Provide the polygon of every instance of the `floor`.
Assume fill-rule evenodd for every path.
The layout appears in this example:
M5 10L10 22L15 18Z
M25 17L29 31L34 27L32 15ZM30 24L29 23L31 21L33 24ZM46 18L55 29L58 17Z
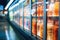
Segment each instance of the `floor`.
M7 22L0 22L0 40L25 40L23 36L19 34L19 35L14 31L11 25Z

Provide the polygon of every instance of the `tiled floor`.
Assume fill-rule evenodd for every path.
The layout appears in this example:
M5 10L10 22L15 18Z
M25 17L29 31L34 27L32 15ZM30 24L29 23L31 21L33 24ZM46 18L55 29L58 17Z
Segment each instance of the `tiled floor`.
M16 33L10 25L6 22L0 22L0 40L25 40L21 34L19 38L18 34L16 34Z

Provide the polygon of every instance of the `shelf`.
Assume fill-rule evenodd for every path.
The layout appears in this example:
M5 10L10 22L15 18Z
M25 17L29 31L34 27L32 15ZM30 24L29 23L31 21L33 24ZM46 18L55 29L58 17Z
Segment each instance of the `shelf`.
M43 16L37 17L39 16L32 16L32 18L43 18Z
M48 18L55 19L53 20L57 19L58 21L59 17L60 16L54 16L56 17L50 16L52 17L46 17Z
M51 17L46 17L49 18L59 18L59 16L49 16Z
M29 19L31 18L27 16L26 16L23 17Z
M20 18L23 18L23 16L20 16Z

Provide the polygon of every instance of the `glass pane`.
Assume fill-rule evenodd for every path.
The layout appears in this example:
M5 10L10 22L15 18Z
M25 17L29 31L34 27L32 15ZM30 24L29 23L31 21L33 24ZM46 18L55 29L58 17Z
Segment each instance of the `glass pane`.
M23 9L21 7L20 12L20 16L23 16Z
M40 17L38 16L43 16L44 11L43 13L44 9L43 0L38 0L37 5L37 16Z
M32 3L32 18L33 16L32 21L32 33L35 37L37 34L38 39L42 40L43 38L43 30L44 26L43 21L43 16L44 12L43 11L44 9L43 0L34 0L36 1Z
M39 16L43 16L43 6L44 8L43 4L43 0L39 0L36 2L35 0L32 4L32 16L37 16L35 15Z
M43 28L44 30L43 18L37 18L37 37L41 40L43 39Z
M53 40L53 21L55 20L49 19L48 18L47 25L47 40Z
M31 32L30 25L30 19L28 18L24 18L24 30L28 31L26 32Z
M19 25L20 16L19 7L20 6L16 6L14 9L14 21Z
M30 14L30 0L26 0L24 3L24 16L28 16L29 18Z
M30 14L30 6L26 6L24 9L24 16L28 16L29 18Z
M37 8L35 7L37 7L36 2L36 0L32 0L32 4L31 9L32 7L32 14L31 12L32 16L36 16L37 11L36 13Z
M35 22L37 22L36 19L37 18L32 18L32 33L35 37L37 34L37 23Z
M20 13L20 17L24 16L23 15L23 3L22 3L20 4L19 5Z
M48 0L49 2L47 5L47 40L58 40L58 34L59 22L59 1L57 0Z
M57 0L48 0L49 2L47 5L47 15L48 17L55 16L59 16L59 1Z

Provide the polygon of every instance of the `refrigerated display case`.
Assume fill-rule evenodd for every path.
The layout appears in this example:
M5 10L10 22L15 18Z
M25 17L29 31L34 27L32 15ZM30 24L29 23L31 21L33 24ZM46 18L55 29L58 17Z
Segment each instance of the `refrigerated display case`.
M20 28L22 27L23 28L23 31L27 33L27 31L29 35L39 39L39 40L44 40L45 39L45 40L58 40L58 29L59 29L59 1L58 0L25 0L23 3L20 3L24 5L21 5L20 4L18 5L18 9L14 9L13 16L15 22L17 22L17 24L19 24ZM47 1L45 2L45 1ZM44 3L46 3L44 4ZM45 21L47 21L45 22ZM46 4L46 5L45 5ZM11 14L10 14L11 15ZM45 38L46 38L46 39Z

